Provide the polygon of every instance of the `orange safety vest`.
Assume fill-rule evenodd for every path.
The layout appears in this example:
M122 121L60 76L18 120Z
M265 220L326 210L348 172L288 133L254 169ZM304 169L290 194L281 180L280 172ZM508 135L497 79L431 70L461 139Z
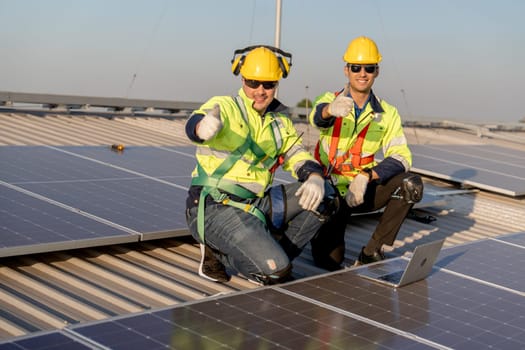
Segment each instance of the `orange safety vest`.
M358 135L356 141L352 147L344 154L342 156L336 157L337 149L341 130L342 118L338 117L335 121L333 129L328 157L329 165L329 169L323 165L325 176L327 176L331 173L352 177L357 175L352 171L362 169L362 166L374 162L374 154L366 157L361 157L363 143L370 124L370 123L365 126ZM314 155L316 159L321 164L319 149L320 143L318 140L315 150ZM342 164L347 160L350 155L352 155L351 164Z

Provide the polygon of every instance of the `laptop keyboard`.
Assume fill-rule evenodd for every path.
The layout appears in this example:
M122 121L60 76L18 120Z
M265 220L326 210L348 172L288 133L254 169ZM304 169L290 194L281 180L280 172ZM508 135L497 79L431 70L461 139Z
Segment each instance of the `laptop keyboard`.
M399 283L404 272L405 271L399 271L392 273L388 274L378 277L379 279L396 284Z

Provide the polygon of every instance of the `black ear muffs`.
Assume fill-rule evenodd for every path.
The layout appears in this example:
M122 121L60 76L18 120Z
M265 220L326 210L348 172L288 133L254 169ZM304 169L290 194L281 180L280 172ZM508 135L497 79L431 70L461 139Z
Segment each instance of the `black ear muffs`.
M238 75L244 62L246 55L244 54L258 47L264 47L279 55L277 58L280 68L282 72L282 77L285 78L289 75L290 68L292 65L292 54L275 47L266 45L254 45L242 49L238 49L234 51L233 59L231 60L232 66L231 68L234 75ZM283 58L284 57L288 58L288 60ZM242 56L236 56L240 54Z

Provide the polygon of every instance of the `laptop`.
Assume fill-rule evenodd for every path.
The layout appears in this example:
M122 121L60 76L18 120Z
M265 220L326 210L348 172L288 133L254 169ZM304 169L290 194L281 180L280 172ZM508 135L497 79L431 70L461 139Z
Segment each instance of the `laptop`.
M439 240L419 245L415 249L407 265L406 260L402 259L368 265L358 271L358 275L396 288L424 279L429 275L444 243L445 239Z

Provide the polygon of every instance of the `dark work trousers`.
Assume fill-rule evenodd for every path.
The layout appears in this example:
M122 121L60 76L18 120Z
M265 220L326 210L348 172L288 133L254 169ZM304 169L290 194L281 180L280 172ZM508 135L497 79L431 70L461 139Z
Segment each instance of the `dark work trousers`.
M413 174L408 173L402 173L390 179L385 184L379 184L375 181L368 184L363 203L356 207L349 207L344 199L340 197L340 209L328 222L324 223L316 235L311 241L313 259L315 264L319 267L332 271L339 270L344 259L345 249L345 229L351 215L355 213L361 213L372 212L384 208L378 224L368 243L369 247L373 245L375 249L380 249L383 244L388 245L392 245L407 215L413 206L413 203L408 203L405 199L393 198L392 196L402 185L403 179Z

